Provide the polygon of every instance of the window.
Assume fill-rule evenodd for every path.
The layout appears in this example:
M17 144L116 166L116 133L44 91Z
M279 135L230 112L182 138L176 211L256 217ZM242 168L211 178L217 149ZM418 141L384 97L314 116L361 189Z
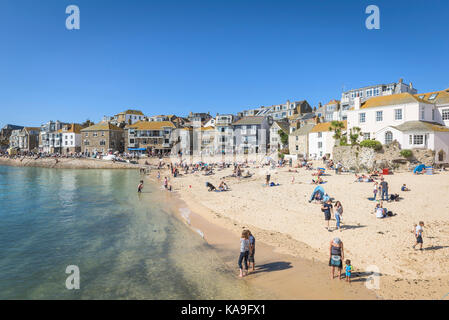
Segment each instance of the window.
M370 133L363 133L363 139L366 140L370 140Z
M421 119L424 120L425 116L425 111L424 107L421 107Z
M318 148L321 149L322 147L322 142L318 142Z
M422 145L424 142L424 136L422 135L414 135L413 138L413 144L416 145Z
M425 95L422 95L418 96L420 99L422 99L426 96Z
M297 144L296 146L296 151L300 150L299 149L299 146Z
M322 136L322 132L318 132L318 138L321 138Z
M413 142L412 138L413 140L413 136L411 135L409 135L409 143L411 146Z
M392 143L393 139L393 135L391 131L387 131L385 134L385 144L389 144Z
M376 111L376 121L383 121L383 111Z
M97 137L98 135L97 131L96 133L95 131L93 134L93 137Z
M435 109L432 109L432 119L434 122L435 118Z
M102 140L100 142L101 147L102 146L106 145L106 141Z
M402 120L402 109L395 109L395 120Z
M359 122L361 123L365 123L366 119L366 114L364 113L360 113L359 116Z
M429 100L434 100L438 95L438 93L436 93L432 94L429 98Z
M445 120L449 120L449 109L443 109L442 112L442 119Z

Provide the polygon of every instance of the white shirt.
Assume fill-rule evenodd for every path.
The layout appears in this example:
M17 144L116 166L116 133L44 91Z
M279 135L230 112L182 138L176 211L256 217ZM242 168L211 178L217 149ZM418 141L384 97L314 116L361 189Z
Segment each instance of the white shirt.
M416 228L415 232L416 236L419 236L423 230L423 228L419 225L417 225Z

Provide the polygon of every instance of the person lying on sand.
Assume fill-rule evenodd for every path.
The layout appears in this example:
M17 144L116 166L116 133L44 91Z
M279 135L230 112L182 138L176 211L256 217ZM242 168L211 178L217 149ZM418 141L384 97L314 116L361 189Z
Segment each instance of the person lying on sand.
M312 183L314 184L318 184L316 185L321 184L325 182L320 178L322 177L318 177L316 180L312 179Z
M210 183L208 182L206 182L206 187L207 187L209 192L211 191L215 191L216 189L216 187Z

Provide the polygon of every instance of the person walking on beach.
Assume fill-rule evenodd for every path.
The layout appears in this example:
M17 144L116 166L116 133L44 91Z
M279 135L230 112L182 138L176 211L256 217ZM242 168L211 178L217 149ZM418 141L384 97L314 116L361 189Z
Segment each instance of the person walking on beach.
M249 236L247 230L243 230L240 241L240 253L238 261L238 265L240 270L240 275L238 276L242 277L244 276L242 262L244 262L245 271L245 275L249 274L248 273L248 267L249 247Z
M249 266L251 269L251 263L252 265L252 271L256 270L255 269L255 238L252 234L251 231L248 230L249 238Z
M330 228L329 224L331 217L332 212L333 214L333 207L329 198L327 201L323 202L321 209L324 214L325 220L327 225L326 229L330 232Z
M381 194L382 200L384 200L388 201L389 197L388 196L388 183L382 177L380 185L381 190Z
M421 245L420 246L420 250L422 250L423 244L423 240L422 236L423 232L424 222L422 221L420 221L418 226L417 224L415 227L414 234L415 232L416 243L412 246L414 250L417 244Z
M141 193L144 186L144 184L143 180L141 180L138 186L138 193Z
M168 178L166 177L164 177L164 188L167 189L168 187Z
M375 201L376 200L379 187L377 182L375 182L373 188L373 201Z
M344 254L343 243L338 237L333 239L330 243L329 254L330 254L329 265L331 268L331 279L333 280L334 278L335 268L339 268L339 279L341 280L342 265L342 261L344 258Z
M336 225L336 229L341 231L341 221L343 212L343 208L341 202L339 201L337 201L335 205L335 213Z

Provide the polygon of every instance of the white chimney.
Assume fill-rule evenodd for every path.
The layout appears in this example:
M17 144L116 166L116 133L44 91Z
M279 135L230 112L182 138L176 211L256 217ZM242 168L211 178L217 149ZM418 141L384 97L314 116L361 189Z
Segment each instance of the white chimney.
M361 97L356 97L354 100L354 108L355 110L359 110L361 106Z

